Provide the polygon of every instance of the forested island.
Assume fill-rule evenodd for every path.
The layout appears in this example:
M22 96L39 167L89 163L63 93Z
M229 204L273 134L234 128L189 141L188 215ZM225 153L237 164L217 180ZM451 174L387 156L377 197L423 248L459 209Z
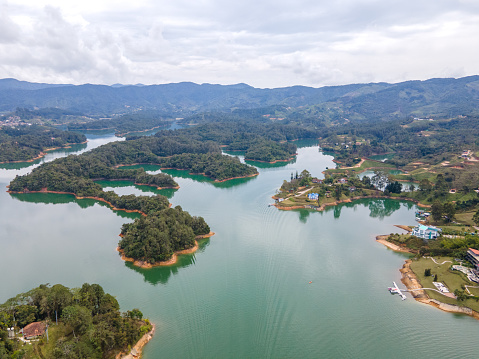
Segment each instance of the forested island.
M86 142L86 137L82 134L36 125L22 125L18 126L0 126L0 163L13 162L29 161L43 156L45 151L57 148L65 147L74 144Z
M68 288L60 284L51 285L42 285L27 292L19 294L0 305L0 357L5 359L56 358L115 358L121 353L128 353L135 344L144 337L143 344L148 340L147 335L151 338L152 325L148 319L144 319L142 312L138 309L133 309L122 313L118 302L112 294L105 293L101 285L84 283L81 288Z

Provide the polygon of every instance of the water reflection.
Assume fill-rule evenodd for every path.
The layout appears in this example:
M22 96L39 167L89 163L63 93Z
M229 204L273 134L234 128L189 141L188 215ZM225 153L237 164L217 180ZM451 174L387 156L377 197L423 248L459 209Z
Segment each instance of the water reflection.
M254 161L250 160L246 160L245 163L262 169L273 168L282 167L287 166L287 165L296 163L296 157L295 157L289 161L281 161L273 163Z
M120 195L131 194L131 190L137 193L133 194L141 195L150 194L159 194L171 199L174 195L177 189L157 189L156 187L144 185L138 185L131 181L114 181L103 180L94 182L101 185L104 190L110 190L110 188L114 190L114 192ZM126 191L117 190L113 189L121 189L122 188Z
M297 212L299 212L299 216L300 222L305 223L307 222L308 217L309 217L311 212L310 210L302 209Z
M410 210L416 205L414 202L394 199L377 199L365 198L346 203L342 203L335 206L327 206L324 210L325 213L332 211L335 219L339 219L343 208L355 208L359 206L367 207L370 211L369 217L382 219L391 215L402 207L404 207ZM302 223L306 223L309 216L313 211L309 209L300 209L296 210L299 214L299 218Z
M144 276L144 281L154 285L162 284L166 284L172 275L176 275L181 268L185 268L195 264L196 257L194 252L193 254L187 254L178 256L178 259L177 263L171 266L157 267L146 269L135 266L132 262L125 262L125 266L130 269ZM209 238L197 242L199 247L196 253L203 252L210 242Z
M68 194L46 193L10 193L9 195L13 198L22 202L36 203L51 204L59 204L76 203L80 208L85 209L91 207L96 204L112 209L109 205L101 201L93 199L76 199L74 195ZM122 210L114 210L115 214L122 218L126 218L131 219L139 218L140 214L136 213L132 213L126 212Z
M125 166L119 167L125 169L132 169L143 168L147 172L151 174L166 173L173 177L188 179L194 180L196 182L203 183L207 183L212 185L217 188L228 188L235 187L246 184L248 182L255 180L257 176L253 177L239 178L229 180L222 182L217 182L203 175L195 174L190 174L188 170L166 169L161 170L161 166L157 165L134 165L130 166Z

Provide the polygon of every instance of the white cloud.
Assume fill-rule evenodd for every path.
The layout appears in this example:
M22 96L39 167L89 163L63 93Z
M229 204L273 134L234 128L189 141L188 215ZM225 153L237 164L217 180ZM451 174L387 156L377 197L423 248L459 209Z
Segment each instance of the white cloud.
M316 86L375 81L396 81L479 74L478 62L479 1L438 0L433 2L361 0L326 1L322 0L269 0L226 3L218 0L186 1L120 0L105 0L74 2L59 0L15 0L16 3L0 1L0 77L13 77L28 81L80 83L159 83L185 81L220 83L245 82L257 87L274 87L300 84Z

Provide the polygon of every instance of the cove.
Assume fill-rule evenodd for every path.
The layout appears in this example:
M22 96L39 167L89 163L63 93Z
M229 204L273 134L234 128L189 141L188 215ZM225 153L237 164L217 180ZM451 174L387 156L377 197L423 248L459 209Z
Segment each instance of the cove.
M122 308L140 308L157 326L155 337L145 348L143 358L372 358L395 357L476 358L476 349L472 346L479 334L479 322L471 317L446 313L413 300L400 301L386 290L393 280L400 283L399 269L408 256L391 251L375 241L376 235L399 231L393 224L413 225L415 205L409 202L378 199L357 201L318 212L302 210L284 212L268 206L283 180L290 178L292 172L308 169L312 175L320 178L325 167L335 167L331 157L321 153L316 145L305 143L294 161L269 166L263 163L257 166L261 175L257 177L219 184L179 171L171 171L181 189L169 192L169 201L194 215L202 215L216 235L200 243L200 248L195 254L182 256L176 265L143 270L122 261L115 249L122 224L134 219L94 201L82 203L64 194L44 197L14 196L0 190L0 269L3 274L0 302L43 283L61 283L69 287L80 287L84 282L98 283L108 292L115 295ZM156 193L154 189L134 186L130 183L101 183L105 187L123 193ZM18 169L0 169L0 184L3 189L17 173L30 171L35 164ZM98 137L95 141L108 141L107 137Z

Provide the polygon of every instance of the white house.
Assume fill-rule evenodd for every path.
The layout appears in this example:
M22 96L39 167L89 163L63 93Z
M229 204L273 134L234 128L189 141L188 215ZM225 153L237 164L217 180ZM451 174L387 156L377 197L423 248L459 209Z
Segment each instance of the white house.
M434 239L440 236L442 229L432 226L419 225L415 227L414 227L411 234L420 238L427 239Z

